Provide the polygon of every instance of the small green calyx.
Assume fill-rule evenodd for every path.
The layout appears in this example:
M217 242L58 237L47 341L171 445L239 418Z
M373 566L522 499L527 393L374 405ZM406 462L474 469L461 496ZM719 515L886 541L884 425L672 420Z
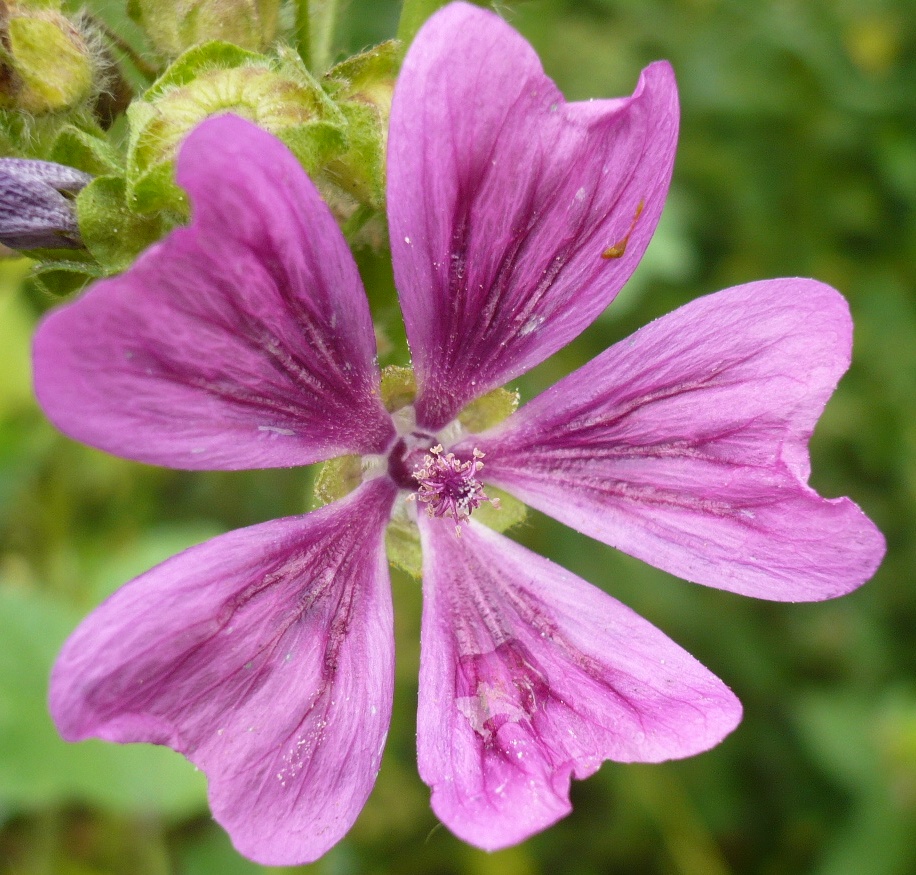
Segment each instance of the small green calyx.
M380 389L382 403L390 414L413 403L416 393L416 380L412 368L400 366L389 366L382 369Z
M53 4L19 3L6 4L0 0L0 108L19 111L38 116L71 109L86 103L93 90L94 66L89 46L77 26L58 11Z
M497 388L471 402L458 415L458 420L467 433L478 434L500 423L517 410L520 398L519 392L502 388Z
M174 159L181 140L199 123L209 116L229 112L245 117L279 137L289 147L306 170L313 174L344 149L346 119L290 49L281 48L273 58L257 54L226 43L212 42L193 48L180 57L127 113L131 131L127 166L128 194L131 208L138 212L170 209L183 217L188 213L184 195L174 182Z
M505 532L523 523L527 516L527 508L525 504L504 491L488 484L486 489L490 502L481 504L474 513L475 520L498 532Z
M405 443L434 440L434 436L411 430L407 425L407 431L398 432L404 437L391 449L391 458L371 457L371 464L383 466L376 472L383 475L384 466L402 490L386 531L386 551L389 564L416 578L422 575L422 554L416 513L428 513L428 505L422 497L424 473L430 481L429 457L420 455L413 473L416 483L414 489L409 474L414 463L409 464L403 479L397 473L398 461L405 452ZM518 407L519 397L517 392L500 388L492 391L471 402L441 434L449 432L456 441L491 428L513 413ZM320 506L342 498L360 485L366 476L364 460L356 456L344 456L322 464L314 486L314 507ZM507 493L487 484L485 493L480 495L466 515L496 531L504 532L523 523L527 514L527 506ZM387 366L381 372L380 399L400 428L413 421L411 408L416 396L416 378L411 367ZM486 480L486 456L475 452L472 463L483 484ZM450 457L442 447L427 443L426 447L438 459L440 455L449 463Z
M108 274L127 270L141 251L161 237L165 231L164 223L159 215L146 216L135 213L128 208L126 186L123 177L116 175L99 176L82 190L76 200L77 217L83 240L87 248Z
M465 433L478 434L498 424L518 409L520 397L518 391L497 388L472 401L458 414L457 419ZM403 366L388 366L383 369L381 375L381 400L387 411L393 413L413 403L417 392L416 378L412 368Z
M418 525L405 514L396 513L386 529L386 551L389 564L418 579L422 576L422 553ZM488 485L486 489L488 501L480 504L473 513L473 518L478 522L500 533L505 532L522 524L527 517L527 507L521 502L504 491ZM422 505L417 512L424 513Z
M418 528L416 523L405 518L392 520L387 527L385 537L386 552L389 564L405 572L416 579L420 579L422 575L422 553Z
M215 40L234 44L248 50L260 51L266 48L276 37L280 0L128 0L128 13L146 32L158 52L173 59L192 46Z
M354 455L349 455L332 459L322 464L320 468L313 487L313 508L317 508L331 503L345 496L354 490L362 482L363 476L361 457Z

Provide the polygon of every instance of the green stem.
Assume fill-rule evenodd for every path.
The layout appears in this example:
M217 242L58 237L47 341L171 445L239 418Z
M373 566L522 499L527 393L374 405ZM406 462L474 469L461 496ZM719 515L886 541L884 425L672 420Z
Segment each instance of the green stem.
M333 48L333 42L339 10L338 0L312 0L308 5L308 15L310 60L309 69L317 75L326 71L330 66ZM299 1L304 4L304 0Z
M309 12L309 0L295 0L295 21L293 37L294 46L308 69L312 69L311 48L311 32Z
M376 213L376 210L366 205L360 205L354 212L345 222L342 230L347 240L351 240L367 223Z

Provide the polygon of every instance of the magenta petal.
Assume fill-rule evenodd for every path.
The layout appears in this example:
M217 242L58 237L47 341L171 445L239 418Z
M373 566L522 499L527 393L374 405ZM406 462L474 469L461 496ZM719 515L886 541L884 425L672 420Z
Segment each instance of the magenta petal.
M98 283L78 300L53 312L40 327L34 349L35 386L39 400L54 424L74 438L128 458L180 468L227 469L300 465L347 453L382 452L394 431L379 399L374 336L368 305L354 261L330 212L292 154L275 137L239 118L225 114L202 123L185 141L178 160L178 180L191 194L193 222L148 250L125 275Z
M569 779L591 776L604 760L655 762L697 754L720 742L740 722L741 704L724 684L656 628L617 601L566 570L474 522L457 538L453 524L421 516L424 563L424 598L418 726L418 754L421 777L433 788L432 809L457 836L488 851L511 845L544 828L569 812Z
M69 740L97 737L116 742L143 741L167 745L183 753L208 775L211 809L240 852L268 866L312 862L338 841L354 822L374 784L390 719L393 687L393 620L382 535L395 492L388 480L378 478L343 500L309 514L235 531L188 550L129 583L90 615L65 644L53 673L49 705L61 734Z
M746 284L697 300L641 329L527 404L500 427L474 442L486 453L486 479L510 491L529 504L580 531L688 580L758 597L786 601L819 600L845 594L872 576L885 551L881 533L850 499L823 499L807 485L810 467L807 444L817 420L850 359L851 325L847 304L835 290L811 280L785 279Z
M388 211L395 275L420 388L417 406L421 426L442 427L469 400L533 367L582 331L616 295L638 263L659 218L672 170L678 123L677 93L672 71L664 62L646 68L631 99L567 103L543 70L531 47L496 15L456 2L430 18L408 51L394 94L389 138Z

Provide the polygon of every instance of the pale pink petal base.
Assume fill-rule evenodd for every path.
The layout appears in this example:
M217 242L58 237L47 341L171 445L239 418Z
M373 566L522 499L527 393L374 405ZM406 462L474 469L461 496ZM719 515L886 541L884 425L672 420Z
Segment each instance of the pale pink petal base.
M433 789L432 806L439 818L460 838L487 850L509 847L568 814L570 779L591 776L604 760L654 762L694 755L719 743L739 723L742 707L729 688L647 621L587 582L473 521L457 537L453 523L421 516L424 598L417 751L421 776Z
M123 587L83 622L65 645L53 673L49 705L60 732L68 741L96 737L117 742L143 741L167 745L183 753L208 775L211 809L241 853L267 866L312 862L342 838L356 818L374 784L390 719L393 684L393 626L387 566L382 540L393 497L393 486L382 478L365 485L345 499L307 515L270 522L226 534L174 557Z
M694 301L636 332L533 400L498 427L472 442L487 455L483 477L565 524L687 580L762 598L790 601L818 600L843 595L873 575L884 553L884 539L874 525L850 499L823 499L807 485L810 468L807 444L817 420L850 359L851 323L846 302L834 289L811 280L785 279L746 284ZM455 450L469 456L471 444Z

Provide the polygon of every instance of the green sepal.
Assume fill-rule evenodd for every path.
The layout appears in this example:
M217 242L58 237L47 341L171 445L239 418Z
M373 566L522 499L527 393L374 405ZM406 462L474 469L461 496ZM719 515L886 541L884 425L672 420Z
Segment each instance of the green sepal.
M394 412L414 402L416 391L416 380L412 368L392 365L381 369L380 392L382 402L388 412Z
M57 139L63 129L69 126L102 136L102 132L88 111L81 109L38 116L33 116L22 112L0 109L0 149L3 155L48 160L54 160L51 155Z
M473 434L478 434L498 424L517 410L519 403L519 392L498 388L470 402L458 415L458 420L467 431Z
M329 164L327 176L341 189L361 204L369 206L375 210L381 210L385 203L385 158L386 138L378 111L373 107L355 102L342 102L339 107L346 120L346 139L348 146L346 151Z
M385 537L386 554L390 564L417 579L422 577L422 552L418 527L411 520L391 520L386 530Z
M229 43L220 41L211 41L191 48L179 56L148 89L141 99L150 103L170 90L191 83L202 74L211 70L228 69L241 66L247 63L259 63L265 60L264 56Z
M356 455L348 455L332 459L322 464L315 479L313 490L313 509L323 506L344 497L361 484L363 475L361 458Z
M329 93L337 100L356 98L368 102L375 102L372 98L385 96L390 107L390 97L388 87L397 77L401 62L401 43L397 40L388 40L337 64L326 73L322 80ZM377 90L380 86L383 90L380 95Z
M128 207L125 179L119 176L102 176L95 179L80 192L76 200L77 217L83 242L108 274L127 270L141 251L161 237L168 228L162 215L148 217L139 215Z
M333 156L340 153L346 147L346 140L344 132L339 125L332 122L318 121L303 125L293 126L275 131L276 135L293 153L308 173L313 174L320 168L327 164Z
M405 517L398 516L388 524L385 537L386 552L389 563L417 579L422 576L422 551L418 525ZM498 509L488 502L483 503L473 512L472 519L500 533L505 532L523 523L527 516L527 507L517 499L505 492L492 486L486 486L485 491L490 499L498 499L501 505ZM423 504L417 504L417 513L424 513ZM442 524L450 524L450 519L444 519Z
M385 164L388 124L394 85L400 64L400 44L396 41L388 41L339 63L326 74L322 81L329 94L333 97L347 121L348 149L330 169L332 177L343 190L362 204L381 211L385 201Z
M191 214L186 194L174 181L174 161L170 160L155 165L147 171L134 177L132 182L128 182L126 193L126 202L135 213L149 215L165 210L169 210L186 220ZM129 107L128 112L129 118L133 107ZM128 181L131 178L128 170Z
M498 499L500 503L498 508L487 502L482 503L472 514L472 519L498 532L505 532L523 523L527 517L527 505L505 492L491 485L485 485L485 493L489 499ZM486 482L485 469L480 479Z
M91 268L97 267L94 257L85 248L38 248L27 250L16 250L24 256L40 264L58 263L68 265L85 265Z
M43 296L49 296L57 298L71 296L80 291L91 281L102 276L104 272L100 266L91 262L59 260L47 261L34 265L30 274L25 281L26 286Z
M67 124L58 133L49 153L48 160L75 168L95 176L101 176L119 173L123 170L121 157L105 138L81 129L72 124Z

